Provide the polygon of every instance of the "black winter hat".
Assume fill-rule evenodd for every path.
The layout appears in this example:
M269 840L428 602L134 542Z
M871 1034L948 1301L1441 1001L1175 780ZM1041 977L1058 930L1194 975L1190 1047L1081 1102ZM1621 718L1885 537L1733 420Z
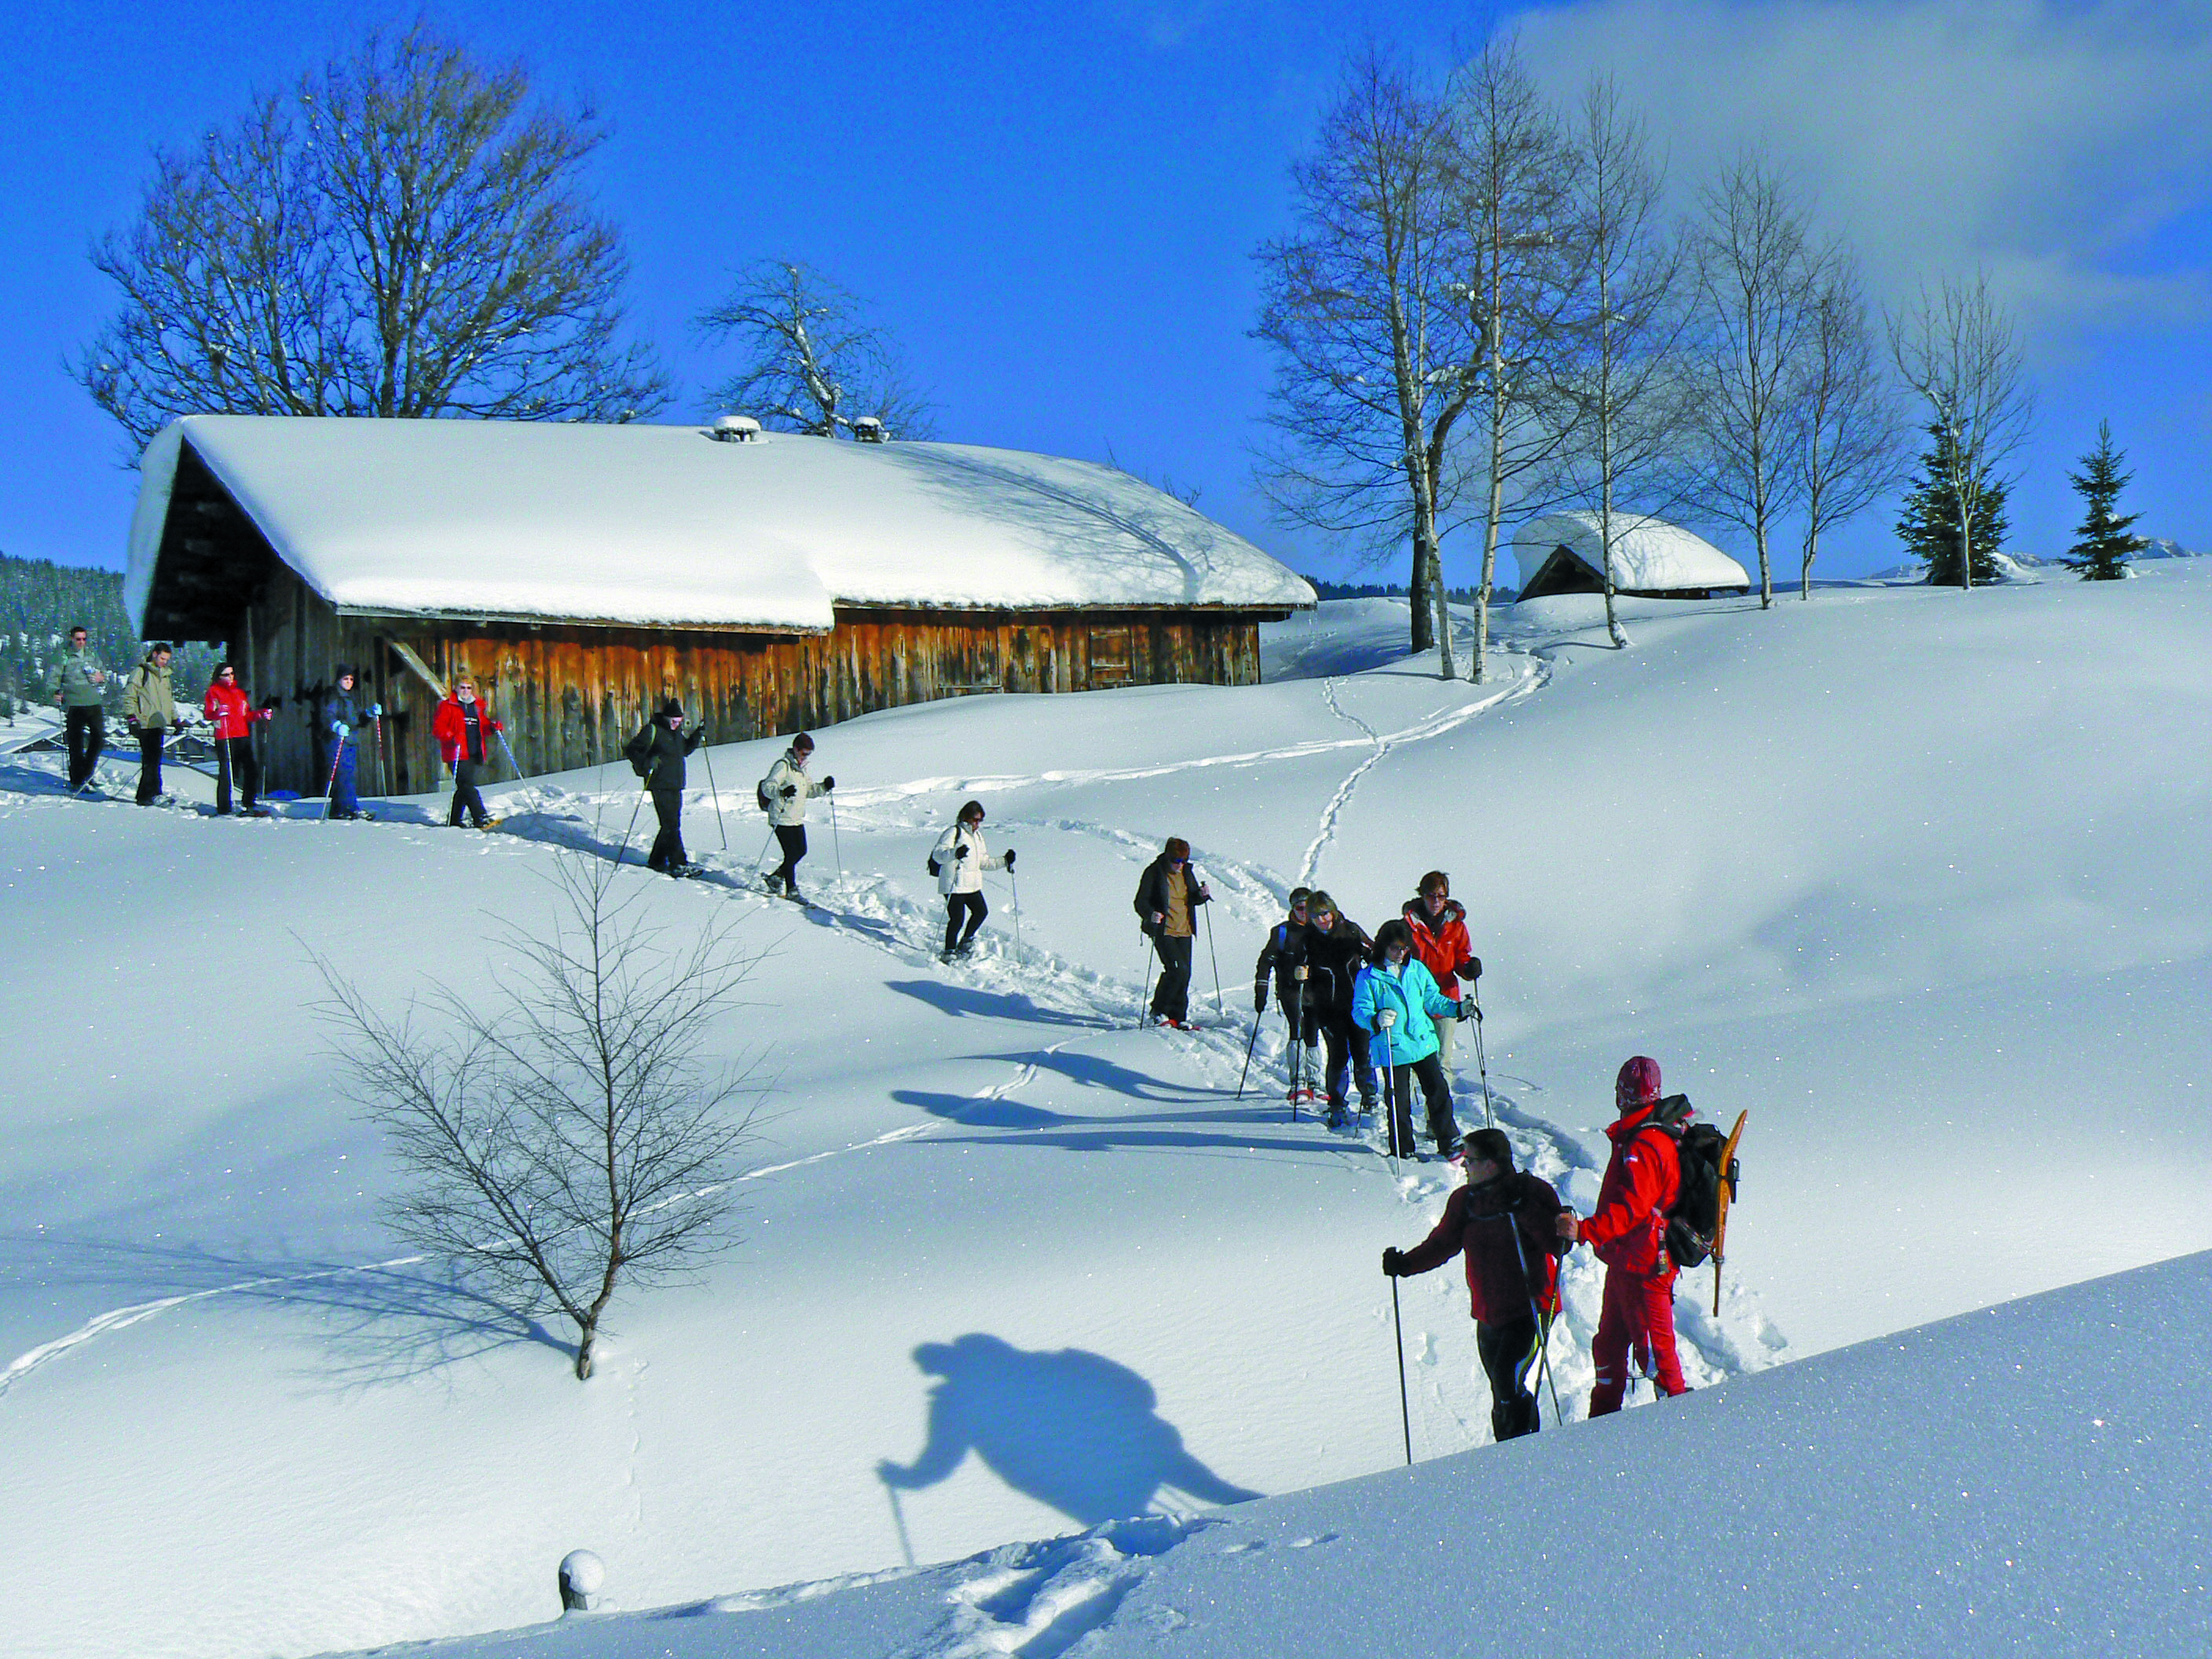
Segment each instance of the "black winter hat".
M655 717L660 719L682 718L684 712L678 699L672 696L665 700Z
M356 677L353 669L345 664L339 664L334 668L333 678L334 682L350 677Z
M1495 1163L1502 1172L1511 1172L1515 1167L1512 1148L1505 1133L1493 1127L1470 1131L1462 1138L1462 1146L1468 1161L1486 1160Z

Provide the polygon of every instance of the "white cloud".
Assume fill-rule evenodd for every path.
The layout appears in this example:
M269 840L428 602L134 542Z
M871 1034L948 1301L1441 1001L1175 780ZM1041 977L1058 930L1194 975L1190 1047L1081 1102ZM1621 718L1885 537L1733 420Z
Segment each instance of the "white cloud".
M1747 141L1762 142L1818 195L1823 219L1857 246L1878 291L1901 299L1938 275L1987 265L2047 348L2104 326L2196 321L2212 308L2212 249L2160 250L2159 233L2212 199L2212 9L2196 0L2155 5L2129 0L1573 0L1518 20L1528 60L1555 95L1573 97L1592 69L1607 70L1648 118L1686 202L1698 179Z

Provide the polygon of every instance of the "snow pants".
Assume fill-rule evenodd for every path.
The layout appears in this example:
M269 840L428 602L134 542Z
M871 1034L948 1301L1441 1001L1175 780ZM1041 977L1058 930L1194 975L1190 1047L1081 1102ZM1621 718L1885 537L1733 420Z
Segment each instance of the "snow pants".
M1500 1442L1538 1431L1540 1421L1540 1401L1527 1382L1540 1353L1539 1328L1534 1316L1494 1324L1477 1323L1477 1351L1492 1394L1491 1420L1494 1440Z
M142 805L152 804L161 793L163 744L167 732L162 727L143 727L137 734L141 757L141 767L136 793L136 802Z
M481 827L488 821L489 815L477 787L477 778L484 762L461 757L453 762L454 792L448 820L449 826L459 827L465 813L471 824Z
M329 798L329 815L337 817L353 817L360 815L360 808L356 785L358 746L349 738L340 739L331 777Z
M947 918L944 949L946 954L964 947L970 943L988 914L988 906L982 892L955 892L946 896ZM965 920L965 932L961 932L963 916Z
M1172 936L1163 933L1153 940L1162 970L1151 1002L1151 1012L1180 1023L1187 1021L1194 942L1194 935Z
M803 824L775 825L774 832L783 854L782 862L768 878L768 885L772 890L781 882L787 894L796 896L798 892L796 876L797 866L807 854L807 839Z
M1325 1073L1327 1100L1332 1108L1342 1108L1346 1103L1346 1060L1357 1076L1357 1085L1364 1103L1371 1099L1371 1066L1368 1031L1354 1024L1348 1012L1329 1012L1317 1015L1326 1045Z
M73 791L82 788L93 776L100 756L105 746L104 710L100 705L70 706L65 709L65 739L69 757L70 787Z
M216 815L228 815L232 811L234 778L240 793L240 805L244 811L252 812L257 805L259 775L250 736L215 739L217 763Z
M689 861L681 835L682 790L672 787L652 788L651 793L659 829L646 863L647 869L671 873Z
M1601 1318L1591 1345L1595 1378L1588 1414L1595 1417L1620 1411L1626 1394L1632 1352L1638 1373L1652 1376L1660 1392L1671 1397L1688 1391L1679 1362L1673 1311L1675 1271L1649 1276L1631 1273L1608 1265L1604 1283Z
M1448 1157L1457 1149L1459 1133L1453 1112L1449 1086L1439 1057L1432 1054L1419 1060L1391 1067L1390 1091L1393 1121L1390 1132L1393 1157L1412 1157L1415 1148L1411 1109L1412 1085L1417 1079L1421 1088L1429 1131L1441 1154Z

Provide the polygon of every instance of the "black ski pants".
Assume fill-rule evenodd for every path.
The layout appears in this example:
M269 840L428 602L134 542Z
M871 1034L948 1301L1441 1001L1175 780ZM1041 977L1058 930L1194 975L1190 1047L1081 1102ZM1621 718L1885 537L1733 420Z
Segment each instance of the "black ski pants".
M775 834L783 855L781 864L769 875L768 885L772 889L781 881L787 894L798 894L797 867L807 854L808 842L803 823L775 826Z
M104 709L96 705L68 707L65 711L65 738L69 757L69 780L71 791L82 788L93 776L100 756L105 746Z
M1187 1021L1194 942L1194 935L1170 935L1164 933L1153 939L1161 971L1150 1006L1152 1014L1180 1023Z
M967 945L973 939L988 914L988 906L982 892L955 892L947 896L947 920L944 949L948 953ZM965 919L965 932L961 932L963 915Z
M682 789L672 787L656 787L650 790L659 828L646 864L650 870L671 872L689 862L681 834Z
M137 733L141 758L141 769L136 793L137 803L143 805L152 804L161 794L163 745L167 732L163 727L143 727Z
M217 765L216 810L218 815L228 815L232 811L234 778L240 793L240 805L244 811L252 812L257 805L260 774L249 735L214 740Z
M1537 1432L1540 1420L1540 1401L1528 1383L1540 1352L1538 1324L1532 1315L1495 1324L1477 1323L1476 1334L1479 1356L1492 1395L1491 1419L1494 1439L1499 1442Z
M477 787L477 779L485 763L483 759L471 760L465 757L456 759L453 768L455 787L448 821L450 826L459 826L465 814L472 824L480 828L488 821L489 815Z
M1393 1066L1389 1088L1393 1121L1391 1132L1392 1156L1407 1157L1415 1150L1410 1105L1413 1082L1418 1079L1422 1092L1428 1127L1440 1153L1448 1156L1458 1147L1459 1133L1453 1110L1449 1085L1438 1055L1431 1054L1417 1061Z
M1371 1065L1368 1032L1353 1023L1348 1012L1331 1010L1316 1013L1326 1046L1325 1072L1327 1100L1333 1108L1342 1108L1346 1103L1346 1060L1357 1075L1357 1085L1364 1102L1370 1097Z

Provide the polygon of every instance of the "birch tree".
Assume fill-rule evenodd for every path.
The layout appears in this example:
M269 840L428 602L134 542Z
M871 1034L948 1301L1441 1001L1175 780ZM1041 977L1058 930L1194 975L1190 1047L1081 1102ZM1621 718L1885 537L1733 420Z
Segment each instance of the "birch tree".
M1577 289L1576 157L1555 116L1539 96L1512 40L1494 40L1456 75L1452 89L1455 138L1454 210L1463 221L1468 258L1459 293L1468 311L1476 348L1468 416L1468 474L1479 483L1479 503L1469 516L1481 525L1482 546L1471 678L1483 679L1501 525L1510 505L1522 514L1538 507L1530 496L1575 434L1571 418L1563 418L1557 392Z
M1879 355L1856 262L1841 246L1832 246L1818 259L1797 382L1791 393L1788 463L1804 517L1800 597L1809 601L1811 574L1823 532L1851 519L1893 489L1904 472L1905 426Z
M1412 533L1411 642L1415 652L1436 646L1445 678L1456 673L1438 550L1440 524L1461 488L1452 465L1454 428L1473 398L1480 337L1465 297L1465 273L1472 269L1466 222L1452 210L1453 143L1448 100L1403 67L1371 51L1353 63L1312 155L1292 167L1297 230L1259 249L1264 299L1254 336L1273 347L1278 361L1267 418L1280 437L1262 459L1260 483L1274 507L1289 520L1382 544Z
M921 440L932 434L932 404L912 386L896 343L862 300L817 270L796 259L777 258L758 262L738 275L726 299L697 319L697 328L710 343L734 345L741 366L711 394L728 410L753 416L771 428L819 436L854 435L857 422L873 417L887 434Z
M1615 84L1601 75L1590 80L1583 100L1575 137L1578 152L1577 242L1581 252L1580 289L1573 315L1579 348L1562 389L1574 409L1577 490L1599 520L1607 629L1616 649L1628 643L1617 617L1613 555L1630 523L1622 502L1636 498L1647 511L1668 504L1683 492L1680 467L1689 442L1692 408L1686 369L1678 352L1684 326L1679 252L1665 236L1659 217L1662 183L1643 122L1625 111Z
M2033 414L2033 395L2024 383L2024 361L2011 319L1992 294L1985 270L1969 282L1944 276L1932 291L1923 288L1916 309L1889 319L1889 351L1901 381L1927 407L1931 431L1937 435L1942 487L1948 494L1958 531L1960 586L1972 587L1973 526L1987 489L2007 483L2002 468L2026 441Z
M70 364L71 373L131 436L133 453L170 420L191 413L613 421L652 412L666 398L666 381L645 347L621 343L627 260L617 230L592 211L582 171L606 135L588 110L536 100L522 65L485 64L419 24L401 35L373 34L358 52L253 101L245 116L183 150L158 152L137 220L94 243L91 263L120 290L121 307Z
M1798 506L1802 474L1789 465L1789 437L1797 422L1795 400L1805 384L1816 276L1804 215L1776 169L1763 156L1749 152L1731 163L1703 192L1692 250L1704 337L1698 397L1708 474L1704 490L1706 504L1752 535L1759 562L1761 609L1773 604L1771 542L1776 520Z
M700 1051L750 967L723 935L702 931L688 946L669 947L615 892L617 865L574 860L558 866L562 916L539 933L510 927L505 939L524 964L511 985L479 992L434 987L423 1005L390 1016L327 963L318 960L328 995L317 1012L335 1029L344 1089L365 1117L382 1128L409 1182L388 1207L395 1229L518 1316L556 1310L575 1331L574 1376L591 1377L603 1318L618 1287L684 1277L731 1241L732 1154L745 1138L749 1115L733 1109L747 1086L743 1074L705 1063Z

